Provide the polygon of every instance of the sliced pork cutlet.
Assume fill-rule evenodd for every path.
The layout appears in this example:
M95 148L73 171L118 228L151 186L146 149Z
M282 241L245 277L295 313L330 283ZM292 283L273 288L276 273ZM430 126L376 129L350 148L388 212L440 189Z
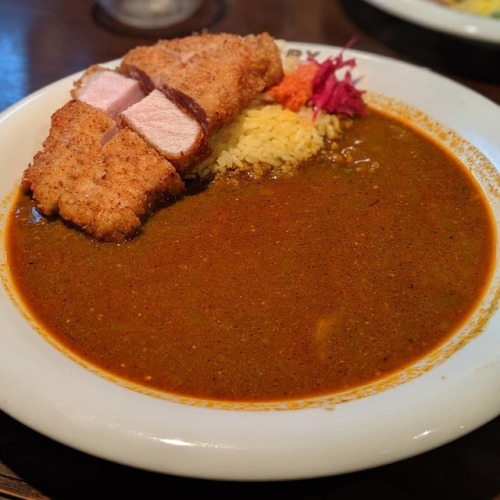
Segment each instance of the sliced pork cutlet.
M53 114L50 131L41 151L36 154L32 162L24 172L22 186L26 191L30 191L40 211L47 216L58 214L65 220L79 227L85 232L99 240L121 242L134 236L147 216L161 203L170 197L174 197L183 191L184 185L172 164L162 157L155 148L130 129L120 130L103 144L103 140L116 125L114 121L102 111L80 100L71 100Z
M283 76L283 71L280 51L273 38L268 33L243 37L231 34L203 34L177 39L160 41L151 46L140 46L129 51L122 60L119 70L125 74L134 77L138 71L147 74L158 88L164 84L191 97L206 112L209 136L232 121L260 93L270 86L279 82Z
M133 79L116 71L92 65L76 83L70 94L75 98L94 106L100 109L117 122L117 127L129 127L138 133L145 140L155 147L160 154L173 163L177 170L181 173L194 163L206 157L210 152L207 131L206 114L193 99L180 92L163 85L157 89L150 78L137 70ZM108 135L108 139L118 130L114 129Z
M173 164L181 175L192 165L207 156L210 151L206 130L206 119L201 109L197 114L193 112L194 102L189 105L182 105L188 98L180 93L165 86L160 89L154 89L143 99L122 112L120 116L121 123L126 125L136 132L145 140L157 149L159 153Z
M145 97L145 93L141 87L140 82L135 79L126 76L114 70L108 69L97 65L93 65L86 70L82 77L75 81L74 86L71 92L72 97L92 105L104 111L107 115L116 120L120 113Z

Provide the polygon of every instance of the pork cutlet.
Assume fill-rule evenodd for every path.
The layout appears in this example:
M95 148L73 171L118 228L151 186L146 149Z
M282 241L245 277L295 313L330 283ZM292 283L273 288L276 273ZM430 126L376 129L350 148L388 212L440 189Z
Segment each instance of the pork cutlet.
M267 88L279 82L283 75L280 50L268 33L244 37L228 34L202 34L178 39L161 41L149 47L137 47L125 55L119 67L113 69L91 66L75 84L71 94L72 99L53 114L49 134L41 149L24 172L22 184L25 191L30 192L40 211L47 216L59 215L98 240L121 242L134 236L146 218L162 201L180 195L184 189L183 174L198 161L209 154L209 137L223 126L229 124L256 97Z
M130 129L116 130L115 122L101 110L78 100L72 100L54 113L52 117L50 134L44 143L44 148L35 157L32 164L25 172L23 179L24 187L31 190L36 198L38 209L46 215L51 216L58 213L64 219L80 227L87 233L98 239L108 241L122 241L134 234L139 228L143 220L156 205L167 196L177 196L183 189L184 185L174 167L148 143ZM109 134L113 136L102 145L102 139Z

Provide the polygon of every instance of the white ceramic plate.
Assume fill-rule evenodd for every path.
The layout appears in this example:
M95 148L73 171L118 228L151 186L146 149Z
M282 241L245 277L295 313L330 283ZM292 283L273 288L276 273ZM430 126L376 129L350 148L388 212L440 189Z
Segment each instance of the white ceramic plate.
M368 3L396 16L419 25L452 35L472 40L495 43L500 43L500 19L474 15L456 10L446 6L437 4L431 0L364 0Z
M466 434L500 414L500 313L493 312L483 332L474 336L469 327L459 334L446 354L443 350L427 362L427 371L413 367L392 383L367 391L362 397L326 398L300 403L297 409L264 405L249 407L197 405L189 401L156 398L114 383L73 361L49 343L33 329L6 285L0 288L0 408L26 425L62 443L102 458L153 471L191 477L230 480L274 480L307 478L351 472L400 460L432 449ZM500 121L500 107L472 91L424 69L381 57L356 51L348 51L347 56L356 56L358 87L387 95L410 106L401 106L391 99L370 95L371 100L400 112L414 114L416 122L433 134L438 133L462 159L468 162L490 199L498 222L500 218L499 173L492 165L500 165L500 148L497 126ZM70 76L35 93L0 115L0 199L6 199L0 207L0 221L3 228L13 189L26 166L47 134L50 114L68 100L68 91L75 76ZM295 43L288 43L289 48L316 54L320 60L338 53L338 48ZM483 309L494 309L498 301L500 273L497 269ZM4 261L0 261L4 283L7 279Z

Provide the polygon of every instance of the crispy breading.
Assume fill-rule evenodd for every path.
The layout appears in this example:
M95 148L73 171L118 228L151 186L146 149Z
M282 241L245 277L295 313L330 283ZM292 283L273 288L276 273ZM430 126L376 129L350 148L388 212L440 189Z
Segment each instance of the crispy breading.
M31 191L39 209L46 215L53 215L58 212L62 218L79 226L87 233L100 240L120 242L134 235L140 226L144 217L148 215L157 203L166 197L178 195L183 190L184 185L174 167L149 144L130 129L116 130L114 121L100 110L80 101L72 100L53 114L50 132L43 145L43 150L36 154L32 163L24 172L23 188Z
M273 38L267 33L243 37L232 34L203 34L177 39L160 41L151 46L140 46L131 50L125 55L119 68L123 73L131 75L138 69L149 76L157 86L164 84L184 93L196 101L207 114L208 122L208 132L213 133L233 120L257 95L268 87L279 82L283 76L282 64L280 51Z

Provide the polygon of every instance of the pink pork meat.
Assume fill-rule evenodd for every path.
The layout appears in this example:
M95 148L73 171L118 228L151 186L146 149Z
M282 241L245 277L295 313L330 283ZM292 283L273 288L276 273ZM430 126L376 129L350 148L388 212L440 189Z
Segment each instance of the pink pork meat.
M139 82L132 78L127 77L113 70L107 69L97 66L92 66L75 84L75 88L72 92L73 97L81 101L91 105L103 111L111 118L116 120L119 114L145 97L145 94L141 88Z
M154 89L143 99L123 111L120 116L121 125L125 124L137 133L175 166L179 173L183 173L188 167L208 153L209 149L206 131L202 121L188 107L181 104L181 99L167 97L166 91Z

